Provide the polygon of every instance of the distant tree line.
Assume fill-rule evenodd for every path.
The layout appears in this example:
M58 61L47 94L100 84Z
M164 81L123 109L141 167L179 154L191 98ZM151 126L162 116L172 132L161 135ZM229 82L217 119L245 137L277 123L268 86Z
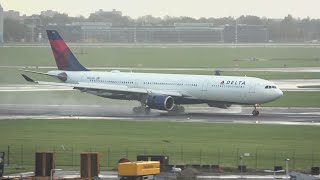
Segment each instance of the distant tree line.
M238 24L257 25L263 25L268 29L269 35L269 39L275 42L317 42L320 38L320 19L301 18L295 18L291 15L288 15L282 19L276 19L262 18L255 16L241 16L236 19L232 17L214 18L201 18L197 19L189 17L176 17L166 16L162 18L149 15L144 16L134 19L128 16L122 16L121 14L103 13L93 13L87 18L82 16L78 17L70 17L66 14L57 14L52 17L48 17L39 15L32 15L40 19L40 23L36 28L44 28L49 24L69 24L73 22L111 22L113 27L151 26L172 26L176 23L211 23L215 26L219 27L227 24L232 25ZM4 19L4 41L16 41L20 39L27 39L31 32L30 27L21 21L12 19Z

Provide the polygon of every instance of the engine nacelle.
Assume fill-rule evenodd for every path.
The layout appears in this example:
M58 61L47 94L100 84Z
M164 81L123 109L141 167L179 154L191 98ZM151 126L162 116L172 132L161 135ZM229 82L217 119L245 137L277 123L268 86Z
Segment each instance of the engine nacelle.
M174 105L174 99L170 96L164 96L158 95L160 96L148 96L146 102L146 104L149 108L154 109L162 110L166 110L168 111L173 109Z
M228 104L218 103L208 103L208 106L213 107L224 109L229 109L227 108L231 107L232 104Z

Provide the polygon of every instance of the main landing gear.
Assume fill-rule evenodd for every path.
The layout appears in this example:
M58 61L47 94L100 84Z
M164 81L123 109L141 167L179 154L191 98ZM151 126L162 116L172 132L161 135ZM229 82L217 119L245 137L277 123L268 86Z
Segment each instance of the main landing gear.
M253 117L254 116L258 116L259 114L258 106L259 107L261 106L259 104L255 104L254 106L254 110L252 112Z
M145 107L147 106L143 104L140 104L142 105L138 107L134 107L133 110L134 114L145 114L145 115L149 114L151 110L150 109L149 107Z
M183 114L185 112L185 108L184 107L179 105L175 105L172 110L168 111L169 114Z

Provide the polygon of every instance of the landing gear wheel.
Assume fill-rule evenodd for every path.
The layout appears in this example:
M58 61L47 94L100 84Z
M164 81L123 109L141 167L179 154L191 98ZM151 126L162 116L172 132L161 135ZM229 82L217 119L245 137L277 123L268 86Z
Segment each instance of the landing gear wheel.
M259 115L259 111L257 110L253 110L252 113L253 116L258 116Z
M185 108L183 106L179 106L178 109L179 113L184 113L185 112Z
M254 109L252 112L253 117L254 116L258 116L259 114L258 106L259 107L261 106L259 104L255 104Z
M173 114L174 115L179 114L183 114L185 112L185 108L182 106L175 105L172 110L168 111L169 114Z
M151 110L150 108L146 107L144 109L144 114L148 114L146 115L150 114Z
M139 109L139 107L134 107L133 110L134 113L137 114L140 112Z
M150 110L151 112L150 108L141 106L137 107L134 107L133 110L134 114L150 114Z

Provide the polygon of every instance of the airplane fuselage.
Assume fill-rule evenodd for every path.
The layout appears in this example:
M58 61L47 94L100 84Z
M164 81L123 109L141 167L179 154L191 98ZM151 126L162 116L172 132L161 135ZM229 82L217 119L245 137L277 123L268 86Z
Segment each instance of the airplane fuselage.
M183 74L166 74L144 73L135 73L114 71L110 72L92 71L63 71L60 70L56 71L48 71L49 74L57 75L63 73L67 75L64 83L89 83L111 85L121 85L133 88L139 88L150 89L150 95L153 93L151 90L162 90L179 92L186 96L181 100L177 99L176 103L183 104L191 104L217 102L235 104L260 104L272 101L282 96L282 91L279 89L270 81L252 77L228 76L189 75ZM108 94L101 94L100 96L108 97ZM91 94L100 95L96 92Z

